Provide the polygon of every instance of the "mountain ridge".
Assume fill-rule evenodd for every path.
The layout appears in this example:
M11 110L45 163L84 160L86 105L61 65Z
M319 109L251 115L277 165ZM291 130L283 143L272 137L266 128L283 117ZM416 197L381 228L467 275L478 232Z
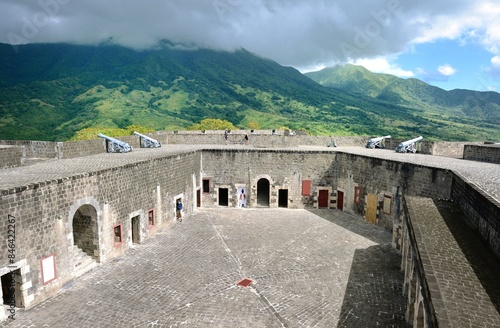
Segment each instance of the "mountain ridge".
M419 106L425 109L431 108L438 113L449 115L451 113L458 116L464 117L476 115L478 110L487 111L481 115L488 115L490 119L493 119L495 124L500 124L500 94L492 91L477 91L462 89L456 89L448 91L428 84L416 78L403 79L393 75L381 73L374 73L361 66L347 64L326 68L316 72L305 73L305 75L324 86L364 94L370 97L393 102L403 106L408 106L412 107Z
M457 115L447 115L430 109L424 110L409 106L396 95L397 103L390 100L396 96L386 92L372 96L339 87L325 87L291 67L284 67L271 60L257 56L243 49L230 52L205 49L191 50L177 50L165 45L152 50L138 51L114 45L84 46L65 44L30 44L16 47L17 53L10 45L0 44L0 139L66 140L85 127L125 127L136 124L156 129L184 129L207 117L227 120L242 129L247 129L250 123L255 123L266 129L288 127L294 130L303 129L319 135L392 135L404 138L420 134L434 140L486 140L492 137L500 139L499 122L489 122L480 115L470 116L462 111ZM352 84L353 89L363 87Z

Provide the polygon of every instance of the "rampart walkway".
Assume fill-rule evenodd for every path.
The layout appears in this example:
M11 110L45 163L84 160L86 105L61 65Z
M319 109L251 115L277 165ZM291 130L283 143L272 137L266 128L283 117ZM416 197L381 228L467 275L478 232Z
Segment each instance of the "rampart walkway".
M56 160L49 160L29 166L0 170L0 190L26 186L34 183L63 178L136 162L149 160L153 158L186 151L192 151L204 149L254 149L253 147L233 145L222 146L218 145L165 145L161 148L155 149L134 149L132 153L116 154L102 154L76 158ZM360 147L340 147L336 148L305 146L286 148L287 151L302 150L326 151L331 152L344 152L359 155L415 164L425 166L453 170L471 182L500 204L500 164L478 162L446 157L417 154L400 154L392 150L376 149L368 149ZM264 148L267 150L280 148Z

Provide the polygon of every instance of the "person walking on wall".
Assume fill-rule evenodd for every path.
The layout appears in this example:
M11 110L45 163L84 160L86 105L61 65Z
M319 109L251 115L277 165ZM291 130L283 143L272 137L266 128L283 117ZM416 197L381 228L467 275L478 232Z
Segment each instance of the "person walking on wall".
M228 132L226 129L224 133L225 144L227 144L228 140Z
M181 222L182 222L182 213L183 205L180 198L179 200L178 198L176 206L176 216L178 221Z
M249 144L249 137L247 132L244 138L246 146L247 145Z

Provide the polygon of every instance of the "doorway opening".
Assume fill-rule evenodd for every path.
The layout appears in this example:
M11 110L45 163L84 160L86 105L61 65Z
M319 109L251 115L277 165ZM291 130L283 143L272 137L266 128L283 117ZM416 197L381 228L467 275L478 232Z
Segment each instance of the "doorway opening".
M228 206L229 202L229 192L228 188L219 188L219 192L218 203L219 206Z
M278 207L288 208L288 189L279 189L278 194Z
M3 297L2 304L8 305L15 304L16 307L20 308L24 307L23 295L21 289L22 280L21 273L21 269L16 269L1 276L0 283L2 287L2 291Z
M270 184L268 180L264 178L261 178L257 183L257 206L269 207L270 197Z
M132 243L135 244L139 244L140 242L140 216L135 216L131 218L131 225Z
M74 214L72 223L74 244L89 256L96 257L95 254L99 254L98 249L98 245L94 245L94 241L98 240L97 213L96 209L91 205L86 204L80 207Z

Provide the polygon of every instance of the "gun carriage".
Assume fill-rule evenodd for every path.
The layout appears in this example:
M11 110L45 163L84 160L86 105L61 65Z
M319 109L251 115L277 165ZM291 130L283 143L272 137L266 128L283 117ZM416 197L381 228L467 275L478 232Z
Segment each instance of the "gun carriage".
M127 143L119 140L105 135L100 133L98 133L98 137L102 138L106 140L106 149L108 153L123 153L132 151L134 149Z
M419 137L406 141L400 143L396 148L396 152L403 153L407 153L409 152L416 153L416 149L415 146L416 142L417 142L423 139L423 138L424 137L420 136Z

